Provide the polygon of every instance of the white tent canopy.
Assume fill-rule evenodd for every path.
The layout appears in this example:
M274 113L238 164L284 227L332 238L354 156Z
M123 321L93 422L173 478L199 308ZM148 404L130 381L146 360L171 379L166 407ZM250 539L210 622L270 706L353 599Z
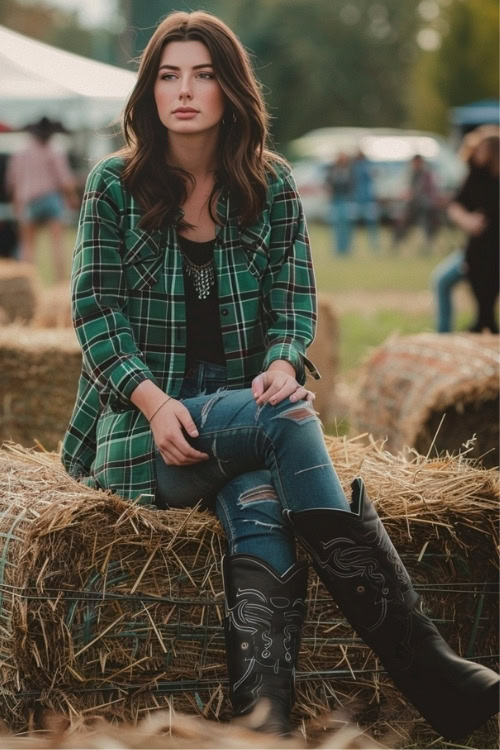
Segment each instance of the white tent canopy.
M14 128L19 128L44 116L59 120L69 129L105 127L118 117L136 81L135 73L107 64L94 61L31 39L0 25L0 121Z

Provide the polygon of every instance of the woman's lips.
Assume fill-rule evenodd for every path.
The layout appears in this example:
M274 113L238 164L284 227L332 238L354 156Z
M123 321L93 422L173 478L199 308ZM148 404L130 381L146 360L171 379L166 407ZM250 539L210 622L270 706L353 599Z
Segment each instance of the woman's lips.
M196 111L191 110L187 111L178 110L173 113L176 118L181 119L191 119L197 115L199 113Z

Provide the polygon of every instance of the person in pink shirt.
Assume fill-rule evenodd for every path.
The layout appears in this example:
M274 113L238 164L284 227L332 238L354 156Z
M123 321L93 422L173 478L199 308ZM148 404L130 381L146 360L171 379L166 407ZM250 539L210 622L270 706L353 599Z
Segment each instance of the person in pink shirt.
M60 125L44 117L28 129L32 137L29 144L23 149L12 156L8 163L6 175L6 187L13 204L14 211L19 227L20 248L19 259L29 263L34 263L36 231L42 224L46 224L50 233L56 280L65 279L66 261L64 250L64 227L63 218L65 202L74 209L78 206L76 183L65 154L53 148L50 142L53 133L63 130Z

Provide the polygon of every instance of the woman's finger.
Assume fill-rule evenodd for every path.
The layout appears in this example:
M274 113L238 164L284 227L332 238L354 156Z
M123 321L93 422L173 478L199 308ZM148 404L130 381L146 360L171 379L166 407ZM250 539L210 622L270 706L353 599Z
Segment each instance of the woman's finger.
M280 389L282 385L279 381L273 381L269 386L263 393L256 401L259 406L269 401Z
M181 425L185 430L191 437L198 437L199 433L195 423L194 422L188 409L183 405L179 405L183 408L178 408L175 415Z
M253 379L252 384L252 392L255 399L258 399L263 393L265 389L265 373L261 373Z
M195 464L200 462L199 459L189 459L184 457L179 451L174 450L173 451L171 447L168 451L160 449L160 453L162 457L166 464L171 465L190 465Z
M183 436L181 430L172 438L172 447L177 450L184 459L192 459L194 462L208 459L209 458L208 454L198 451L189 444Z
M269 385L262 395L257 401L258 404L264 403L270 400L274 396L283 388L289 388L287 395L295 390L298 385L295 379L291 376L274 370L272 379L270 379Z
M286 382L269 400L272 405L276 405L285 399L285 398L290 397L295 393L297 388L297 384L293 382Z

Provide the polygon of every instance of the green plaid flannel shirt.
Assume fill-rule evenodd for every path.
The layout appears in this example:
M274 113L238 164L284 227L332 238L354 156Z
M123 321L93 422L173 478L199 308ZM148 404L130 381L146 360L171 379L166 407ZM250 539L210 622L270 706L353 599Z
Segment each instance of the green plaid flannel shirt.
M75 407L63 442L62 461L69 474L91 486L111 489L123 497L150 504L155 490L154 460L156 451L149 423L129 399L133 391L144 379L150 379L173 398L179 395L185 371L186 331L183 266L174 224L152 231L138 228L141 210L121 181L123 159L111 156L95 166L89 175L83 200L72 266L72 305L74 326L82 349L83 360ZM253 378L277 359L288 360L296 369L298 382L305 383L305 365L316 379L319 375L304 353L314 337L316 321L315 281L307 230L298 193L288 168L279 166L278 178L270 178L265 206L256 224L242 227L227 192L222 191L217 204L218 229L215 250L220 317L229 389L249 388Z

